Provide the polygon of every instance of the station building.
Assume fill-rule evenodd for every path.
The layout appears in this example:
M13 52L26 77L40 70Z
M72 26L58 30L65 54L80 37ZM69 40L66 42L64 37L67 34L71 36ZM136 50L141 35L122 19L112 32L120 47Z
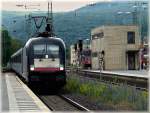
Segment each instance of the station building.
M140 47L140 39L139 30L138 26L130 25L113 25L111 26L103 26L92 29L91 34L91 47L92 55L91 53L92 61L92 69L99 69L101 68L103 70L135 70L139 69L140 65L139 50L140 50L139 45Z
M73 45L71 45L70 48L70 63L71 65L75 65L79 64L78 61L77 54L75 50L75 46Z

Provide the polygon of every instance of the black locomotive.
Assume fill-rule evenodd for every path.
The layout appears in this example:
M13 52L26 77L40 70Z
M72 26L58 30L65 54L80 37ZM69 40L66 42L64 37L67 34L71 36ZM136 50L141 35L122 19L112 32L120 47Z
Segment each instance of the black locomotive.
M38 83L42 84L43 83L50 83L48 84L54 83L55 85L62 86L66 83L65 63L66 62L65 55L65 45L63 41L59 38L53 37L38 37L36 38L32 38L28 40L24 47L20 49L15 53L12 55L10 61L10 65L11 69L12 69L20 75L30 84L35 83L35 82Z

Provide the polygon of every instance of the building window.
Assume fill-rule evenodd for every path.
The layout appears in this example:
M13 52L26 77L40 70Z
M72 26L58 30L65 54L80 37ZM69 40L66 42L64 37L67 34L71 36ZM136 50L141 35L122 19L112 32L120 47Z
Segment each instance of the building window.
M104 37L104 33L102 32L100 33L99 33L92 35L92 40L99 38L103 38Z
M127 43L130 44L135 44L135 32L129 31L131 32L127 32Z

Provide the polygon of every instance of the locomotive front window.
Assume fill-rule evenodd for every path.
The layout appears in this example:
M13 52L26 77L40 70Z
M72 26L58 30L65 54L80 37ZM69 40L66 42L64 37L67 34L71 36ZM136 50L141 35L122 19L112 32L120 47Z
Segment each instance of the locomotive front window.
M59 56L59 46L55 45L47 45L47 54L51 57L58 58Z
M42 44L40 45L34 45L34 54L45 54L46 52L46 45Z
M91 51L83 51L83 55L88 56L92 55L91 54Z

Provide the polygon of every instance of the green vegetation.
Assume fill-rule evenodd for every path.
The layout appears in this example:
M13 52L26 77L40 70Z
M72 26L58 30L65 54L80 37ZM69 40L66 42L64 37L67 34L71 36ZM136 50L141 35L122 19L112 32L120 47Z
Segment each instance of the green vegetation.
M22 45L20 41L16 39L12 39L12 38L9 34L7 30L3 29L1 30L2 36L2 66L5 67L6 66L8 61L9 61L11 55L19 49Z
M11 55L11 51L10 53L11 49L11 37L9 35L7 30L2 30L2 63L3 65L1 66L6 66L7 63Z
M147 110L148 108L148 92L144 91L139 91L132 87L128 87L127 85L123 84L120 86L104 84L99 82L94 81L94 82L83 81L71 76L67 81L67 85L65 87L66 90L71 92L74 93L80 94L86 96L87 96L91 99L97 101L95 102L100 103L104 106L108 106L108 108L112 108L118 110Z
M11 46L12 50L11 48L11 54L12 54L22 47L23 44L22 43L20 40L12 38L11 41Z

